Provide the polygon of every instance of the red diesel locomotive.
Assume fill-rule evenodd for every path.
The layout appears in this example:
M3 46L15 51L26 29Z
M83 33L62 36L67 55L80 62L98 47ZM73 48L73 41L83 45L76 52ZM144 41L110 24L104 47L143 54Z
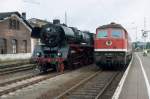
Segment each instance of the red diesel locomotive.
M124 66L131 60L132 56L132 45L131 40L128 33L125 29L124 27L123 27L119 24L113 23L112 23L105 25L101 26L96 29L95 43L94 45L95 55L95 59L96 65L102 68L110 68L118 66Z

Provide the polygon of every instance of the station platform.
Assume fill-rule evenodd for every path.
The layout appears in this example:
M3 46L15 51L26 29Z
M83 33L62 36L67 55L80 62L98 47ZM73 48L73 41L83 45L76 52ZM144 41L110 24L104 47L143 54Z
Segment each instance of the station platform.
M116 98L112 98L115 99L150 99L150 88L149 84L150 80L150 56L143 56L142 53L135 53L134 56L132 63L125 79L121 89L118 97Z

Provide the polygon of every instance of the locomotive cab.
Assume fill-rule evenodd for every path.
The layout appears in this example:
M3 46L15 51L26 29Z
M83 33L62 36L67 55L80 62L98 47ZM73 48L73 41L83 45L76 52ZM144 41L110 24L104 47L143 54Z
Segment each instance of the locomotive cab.
M126 31L121 25L112 23L111 24L105 25L98 28L97 28L96 32L95 43L94 45L95 49L95 61L98 66L102 66L102 68L104 64L105 65L111 68L111 67L116 66L125 65L127 62L128 61L127 57L130 53L131 55L130 51L131 47L129 46L131 45L129 40L130 40Z
M122 49L123 50L125 46L125 44L123 44L123 43L125 39L125 34L123 30L121 29L114 29L110 28L108 29L101 29L103 30L99 29L97 30L96 37L95 42L96 40L95 45L95 49L105 51L112 49L113 50L117 49L116 50L120 49L120 50Z

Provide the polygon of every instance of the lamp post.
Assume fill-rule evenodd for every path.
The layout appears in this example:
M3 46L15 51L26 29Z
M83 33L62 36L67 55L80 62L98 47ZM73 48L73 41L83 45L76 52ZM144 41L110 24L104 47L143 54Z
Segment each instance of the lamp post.
M132 32L136 32L134 33L135 37L134 35L135 39L134 37L135 43L134 48L138 47L137 46L137 42L138 38L137 32L138 28L136 24L134 23L136 22L132 22L131 25L132 25L131 28L127 28L130 30L135 30Z
M144 40L145 46L143 48L143 52L145 48L146 50L146 44L147 46L146 42L147 36L148 38L148 32L149 34L150 30L141 30L142 32L142 37Z
M130 23L134 26L130 29L134 29L135 31L135 42L137 42L137 30L138 28L136 23L134 22Z

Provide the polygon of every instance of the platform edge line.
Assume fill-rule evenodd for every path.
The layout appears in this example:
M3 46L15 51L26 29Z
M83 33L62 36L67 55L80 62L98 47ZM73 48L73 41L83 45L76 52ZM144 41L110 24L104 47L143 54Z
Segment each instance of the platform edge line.
M133 55L132 58L128 67L125 72L118 85L118 86L115 91L112 97L112 99L118 99L122 90L123 86L129 71L133 60Z
M138 57L140 56L136 54L140 62L140 64L142 71L145 81L146 87L147 87L147 91L149 98L150 99L150 86L147 75L144 68L140 57Z

